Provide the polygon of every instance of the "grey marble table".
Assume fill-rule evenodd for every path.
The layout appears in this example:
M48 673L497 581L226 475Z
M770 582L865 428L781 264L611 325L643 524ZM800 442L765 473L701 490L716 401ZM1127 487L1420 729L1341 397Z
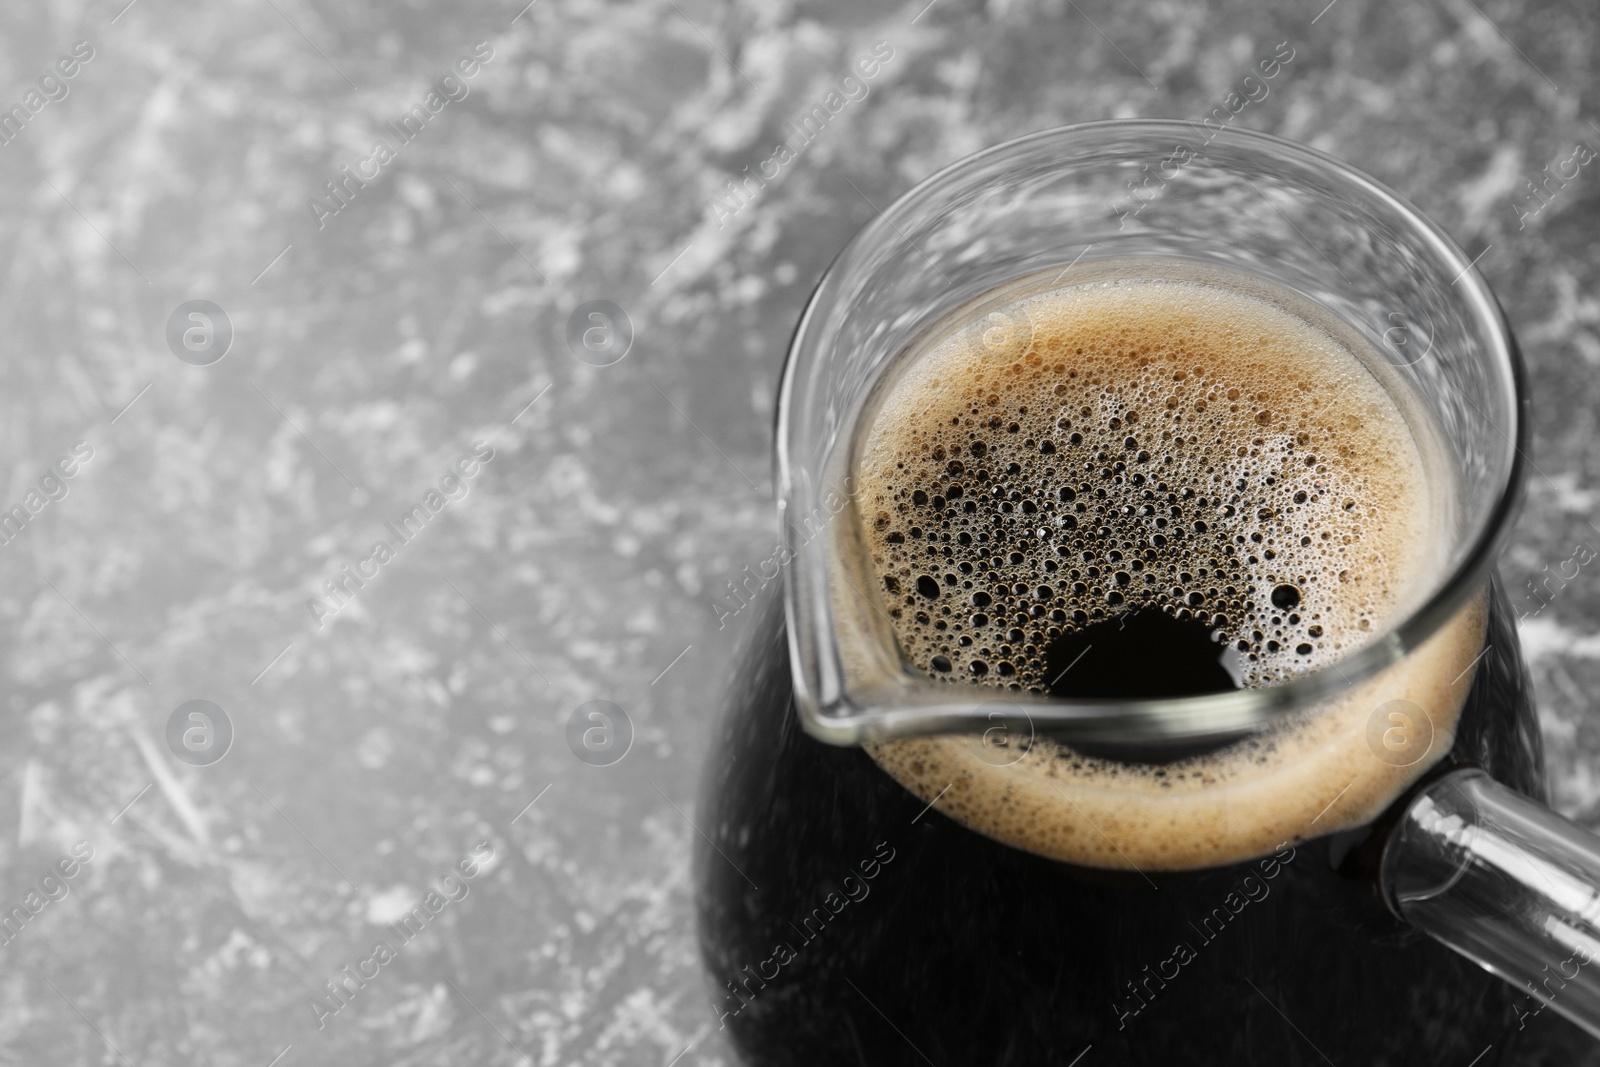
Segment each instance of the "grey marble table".
M0 389L5 535L0 551L5 743L0 752L0 904L24 910L0 938L0 1064L728 1065L697 965L688 884L695 793L719 691L750 617L718 618L726 584L771 554L770 426L782 349L804 298L832 255L877 209L944 164L1027 131L1097 118L1207 115L1280 42L1294 59L1234 121L1332 151L1399 189L1475 255L1522 337L1532 379L1536 474L1503 571L1528 613L1522 632L1542 703L1556 807L1600 829L1600 584L1589 567L1542 603L1523 590L1583 546L1598 550L1596 413L1600 398L1600 168L1532 201L1526 185L1583 145L1599 147L1596 7L1574 1L1437 0L1115 5L1099 0L500 2L62 0L0 9ZM568 727L596 700L620 707L632 747L608 767L575 758ZM754 195L731 198L726 183L767 162L792 121L837 90L846 102ZM1547 1063L1600 1062L1570 1028L1546 1012ZM592 300L623 308L630 328L575 347ZM874 77L843 81L876 48Z

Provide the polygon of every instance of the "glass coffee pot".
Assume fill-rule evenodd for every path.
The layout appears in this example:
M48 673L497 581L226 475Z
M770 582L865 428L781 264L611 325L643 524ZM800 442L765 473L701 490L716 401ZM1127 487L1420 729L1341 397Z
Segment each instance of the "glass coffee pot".
M1495 299L1460 248L1397 196L1334 158L1271 136L1174 122L1111 121L1038 133L960 161L911 190L860 233L824 274L797 327L783 375L776 443L783 598L752 598L754 620L709 767L697 869L700 934L717 1019L748 1064L1047 1064L1386 1063L1508 1063L1528 1022L1547 1006L1600 1036L1600 841L1542 806L1542 749L1512 614L1493 569L1518 504L1526 462L1527 400L1516 344ZM1422 571L1390 617L1333 663L1264 685L1184 696L1110 698L1018 691L993 677L952 684L906 662L865 537L860 442L891 384L931 341L957 339L979 361L1015 349L1028 329L1009 296L1122 276L1164 277L1198 269L1220 271L1292 297L1310 318L1357 338L1374 377L1410 418L1429 482L1441 490ZM1151 802L1164 820L1160 842L1118 818L1117 765L1144 773L1267 743L1290 724L1344 715L1326 744L1349 783L1318 773L1220 814L1227 833L1204 838L1185 829L1207 793L1179 791ZM1037 761L1065 749L1098 761L1106 792L1089 809L1045 789L1028 814L1109 844L1096 862L1048 850L978 815L985 797L1033 795Z

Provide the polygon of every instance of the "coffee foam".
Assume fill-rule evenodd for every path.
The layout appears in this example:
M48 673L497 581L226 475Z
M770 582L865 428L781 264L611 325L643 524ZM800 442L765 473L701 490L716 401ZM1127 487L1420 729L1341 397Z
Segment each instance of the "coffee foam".
M1207 270L1179 280L1122 277L991 301L920 354L882 399L859 451L861 517L882 596L905 660L937 679L1021 692L1045 692L1045 647L1064 632L1146 606L1206 623L1244 686L1268 685L1335 662L1368 640L1434 572L1426 552L1436 508L1413 433L1394 401L1350 348L1274 299L1260 282L1241 285L1227 272ZM1182 869L1227 863L1370 820L1448 748L1482 637L1483 606L1474 604L1404 662L1336 699L1226 749L1174 763L1143 765L1093 758L1041 736L1002 760L966 735L871 744L867 749L896 780L972 829L1030 851L1091 867ZM1373 709L1393 699L1423 708L1434 727L1426 756L1402 767L1373 753L1366 728Z

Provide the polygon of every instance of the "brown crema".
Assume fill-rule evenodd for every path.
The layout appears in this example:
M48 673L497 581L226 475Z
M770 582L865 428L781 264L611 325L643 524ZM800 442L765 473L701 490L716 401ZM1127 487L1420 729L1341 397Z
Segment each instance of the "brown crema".
M971 316L912 356L859 442L860 512L885 608L906 661L934 678L1013 692L1072 694L1071 673L1050 652L1081 630L1138 612L1160 612L1209 633L1218 660L1240 686L1268 685L1331 664L1370 638L1431 572L1426 553L1436 506L1418 447L1400 407L1348 345L1294 312L1263 283L1210 267L1176 277L1120 277L975 303ZM1216 752L1176 762L1141 764L1092 757L1039 736L1006 752L968 736L925 738L869 746L874 758L909 789L975 830L1040 854L1094 867L1181 869L1228 863L1372 818L1448 748L1484 625L1476 603L1404 663L1273 730ZM1434 723L1427 751L1406 767L1373 754L1367 735L1369 713L1390 699L1417 703ZM1145 671L1160 675L1163 649L1151 646Z

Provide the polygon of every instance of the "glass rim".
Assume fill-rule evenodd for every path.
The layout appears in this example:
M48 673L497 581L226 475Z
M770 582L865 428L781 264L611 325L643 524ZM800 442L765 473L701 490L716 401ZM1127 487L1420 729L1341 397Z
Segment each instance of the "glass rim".
M1109 133L1191 137L1198 127L1190 120L1110 119L1040 130L953 161L907 190L852 237L824 271L800 316L788 349L776 403L775 478L781 541L796 561L782 588L795 699L806 732L830 743L847 745L938 733L970 732L993 726L990 709L999 702L1028 716L1030 729L1052 730L1067 739L1136 743L1214 737L1254 731L1291 712L1337 694L1395 664L1439 632L1484 585L1521 505L1527 466L1529 396L1523 362L1505 314L1474 263L1440 227L1401 196L1367 174L1320 150L1277 136L1241 128L1207 129L1208 145L1220 141L1248 153L1280 158L1333 175L1357 197L1379 204L1427 247L1445 268L1455 269L1470 329L1486 343L1488 361L1510 399L1510 433L1485 416L1504 438L1503 475L1496 499L1477 528L1467 531L1458 564L1432 579L1413 607L1368 643L1325 666L1274 685L1187 697L1107 700L1032 695L975 684L954 686L933 681L888 705L860 704L846 690L833 628L833 612L826 574L809 574L784 515L796 500L796 460L791 451L792 416L798 371L808 357L817 358L816 325L840 300L840 279L852 265L857 250L904 234L896 223L970 173L1045 144L1068 146ZM825 641L805 629L809 621L828 635Z

